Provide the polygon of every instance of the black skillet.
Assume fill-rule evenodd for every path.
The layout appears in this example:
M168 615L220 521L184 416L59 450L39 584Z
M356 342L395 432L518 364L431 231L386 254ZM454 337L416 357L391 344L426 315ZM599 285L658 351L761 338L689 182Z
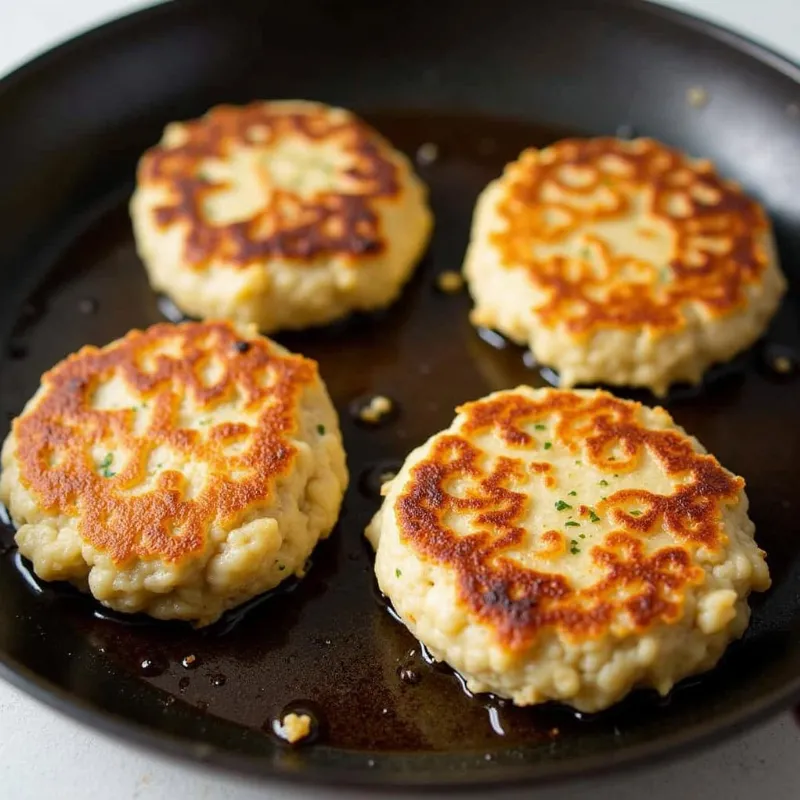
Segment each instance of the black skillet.
M796 476L800 463L800 381L771 370L774 354L800 349L798 295L790 294L764 342L726 369L713 371L702 391L674 390L667 405L728 467L746 476L760 543L769 553L775 588L755 600L752 627L713 673L678 687L666 701L641 691L609 712L583 719L558 706L518 711L491 697L467 697L453 673L426 663L417 644L390 615L375 588L361 531L378 504L375 476L449 421L455 404L519 382L544 383L515 347L493 348L467 324L468 298L437 293L434 275L460 266L474 200L482 186L526 145L540 145L566 134L644 133L713 160L766 203L776 224L783 265L796 286L800 275L800 70L780 57L710 24L631 0L381 2L198 0L156 7L100 28L38 59L0 83L0 336L3 342L0 435L36 387L40 372L85 343L103 343L163 317L135 255L125 207L136 160L169 120L190 117L219 102L282 97L314 98L356 109L411 155L425 142L437 144L440 158L420 170L430 185L437 226L430 253L400 302L383 314L280 340L317 359L341 413L353 480L339 527L300 586L261 600L206 631L107 616L68 588L38 586L13 549L10 529L0 564L0 656L2 675L60 710L141 745L259 776L339 784L467 786L540 781L625 765L722 736L788 704L800 694L800 507ZM318 719L317 741L293 750L277 742L270 721L286 706L309 708ZM379 431L358 427L348 413L353 400L376 391L398 400L398 416Z

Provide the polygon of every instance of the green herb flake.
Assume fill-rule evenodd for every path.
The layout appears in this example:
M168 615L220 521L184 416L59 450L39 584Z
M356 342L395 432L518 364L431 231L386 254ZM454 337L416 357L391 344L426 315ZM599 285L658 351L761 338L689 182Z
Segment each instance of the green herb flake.
M319 435L323 435L326 433L326 429L324 425L318 423L317 427L317 431Z
M535 424L534 428L537 430L546 430L546 425L539 423L537 424Z
M100 463L99 466L100 471L103 477L110 478L117 474L116 472L109 470L114 458L113 454L109 452Z
M574 490L573 490L568 493L569 496L577 496L577 492Z
M548 441L544 443L544 449L547 450L551 449L552 447L552 443Z
M599 481L599 485L602 487L606 487L610 484L604 479L603 479Z
M594 523L598 523L599 522L601 518L596 514L594 510L590 509L589 510L589 515L590 521Z
M565 521L565 526L572 527L580 527L579 523L575 521L570 520L566 522Z
M200 420L199 421L199 425L202 426L206 426L210 424L212 420L208 417Z
M586 535L582 533L578 535L580 539L585 539L586 537Z
M582 466L582 461L578 459L579 460L575 460L575 464L579 466Z
M163 463L160 463L156 464L156 469L162 469L163 467Z
M555 507L557 511L564 511L573 507L561 499L555 502Z
M629 512L630 515L635 516L640 516L642 513L642 511L638 510L633 510Z
M395 574L397 578L400 578L402 575L402 573L400 569L398 568L395 569Z
M580 251L580 258L587 259L591 258L592 252L588 246L583 246Z
M579 544L577 540L574 539L570 541L570 553L575 555L580 553L580 549Z

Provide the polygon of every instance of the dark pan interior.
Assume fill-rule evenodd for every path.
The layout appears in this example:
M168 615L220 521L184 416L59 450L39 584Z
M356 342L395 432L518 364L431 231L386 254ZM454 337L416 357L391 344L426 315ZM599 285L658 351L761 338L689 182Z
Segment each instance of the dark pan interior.
M454 405L502 387L545 381L514 346L495 347L480 338L467 322L468 297L437 292L435 275L461 266L474 198L520 149L569 134L614 133L621 125L711 158L768 205L776 225L783 265L796 288L800 266L800 94L797 69L717 29L632 1L440 3L225 2L169 3L94 32L25 68L0 86L0 338L0 435L36 387L40 373L81 344L102 343L164 318L134 252L126 208L136 159L168 120L196 115L215 103L265 97L306 97L353 107L410 155L425 141L439 145L439 159L420 171L430 185L437 226L430 252L400 302L388 312L278 339L318 360L341 415L353 480L337 532L316 553L309 577L202 631L101 614L93 603L63 586L41 587L19 561L6 528L0 567L0 657L5 675L54 705L140 743L260 775L349 783L476 785L566 776L621 764L726 733L794 698L800 686L800 505L795 482L800 456L800 381L771 370L773 355L800 352L798 296L792 291L764 342L725 368L715 369L702 390L675 389L665 405L731 469L745 475L760 544L768 551L775 586L755 601L752 628L712 674L681 686L666 701L642 691L609 712L584 719L559 707L519 710L491 697L469 698L451 671L427 664L418 645L390 614L375 587L362 528L378 506L377 475L451 420ZM309 708L320 722L315 743L294 749L280 745L270 730L273 717L286 707ZM387 394L400 405L396 417L377 431L358 426L349 412L354 400L372 393ZM702 87L709 101L700 109L686 102L691 87Z

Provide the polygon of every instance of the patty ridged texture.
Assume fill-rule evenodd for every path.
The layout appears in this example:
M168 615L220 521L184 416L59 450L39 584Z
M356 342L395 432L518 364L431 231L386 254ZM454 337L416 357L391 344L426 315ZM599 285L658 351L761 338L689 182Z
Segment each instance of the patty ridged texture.
M160 143L146 152L140 161L131 210L138 251L147 269L153 288L168 295L185 314L254 324L265 332L325 324L355 311L381 308L396 299L427 244L432 222L426 188L414 173L409 161L369 126L346 110L304 101L279 101L215 107L199 120L169 124Z
M334 526L348 479L337 416L313 361L292 354L250 329L238 328L227 322L160 324L145 331L135 331L103 348L85 347L44 374L40 389L15 421L3 448L0 499L6 504L17 527L16 542L42 579L71 581L113 609L208 624L226 610L273 587L291 575L302 575L314 546Z
M743 480L725 469L663 411L620 399L601 391L535 390L521 386L462 406L453 424L410 454L399 475L384 487L386 498L366 534L377 550L375 569L379 584L408 628L439 658L461 672L473 692L493 692L523 706L556 699L588 712L606 708L637 686L652 686L664 694L681 678L713 667L730 641L742 635L749 621L748 593L768 588L770 580L763 553L756 545Z
M564 140L542 150L528 149L484 190L477 204L464 270L476 305L471 318L476 325L495 329L530 348L539 362L558 371L562 388L584 383L645 386L662 395L674 382L699 382L709 365L727 360L753 343L763 333L787 286L779 267L769 222L761 206L734 184L721 178L708 161L696 160L651 139L624 140L599 138Z

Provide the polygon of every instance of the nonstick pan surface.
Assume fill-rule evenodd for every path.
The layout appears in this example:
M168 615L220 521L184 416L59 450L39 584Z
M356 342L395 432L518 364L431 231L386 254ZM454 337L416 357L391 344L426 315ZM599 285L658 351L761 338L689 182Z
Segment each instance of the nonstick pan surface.
M70 588L37 583L18 556L6 527L0 564L0 668L5 677L62 710L140 745L260 776L335 784L481 786L575 776L714 741L797 698L800 693L800 507L796 476L800 467L800 379L773 371L775 356L800 353L800 84L800 70L752 43L705 23L638 2L586 0L459 2L194 1L156 7L95 30L27 65L0 84L0 407L2 436L49 366L86 343L102 344L171 312L151 293L135 253L126 208L137 158L170 120L196 116L215 103L284 97L315 99L356 109L410 156L425 142L437 145L439 158L419 170L430 186L437 227L429 253L400 301L385 313L278 339L317 360L342 417L352 481L339 527L317 551L307 579L238 611L206 631L108 614ZM436 291L436 274L461 267L475 196L526 145L542 145L567 134L648 134L715 162L765 203L775 223L783 265L794 287L764 341L730 365L713 370L701 389L676 388L665 403L674 416L731 469L746 476L759 542L768 552L775 587L754 601L752 627L712 673L679 686L666 700L642 691L606 713L583 718L559 706L517 710L492 697L467 697L454 673L428 663L419 646L393 617L376 589L362 530L378 506L377 477L452 418L454 405L504 387L545 382L516 346L481 339L468 323L469 298ZM272 721L284 708L306 708L320 721L316 742L297 748L282 746L272 733ZM350 414L354 400L375 393L397 401L398 415L377 431L359 427Z

